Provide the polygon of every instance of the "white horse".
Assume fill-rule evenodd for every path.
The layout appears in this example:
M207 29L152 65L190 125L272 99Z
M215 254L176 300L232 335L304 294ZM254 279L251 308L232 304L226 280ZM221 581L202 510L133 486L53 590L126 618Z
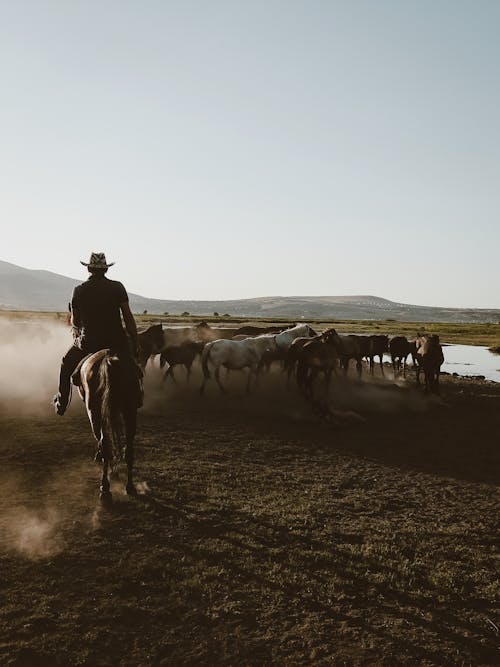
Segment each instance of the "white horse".
M203 374L203 382L200 388L200 394L204 393L206 381L211 378L209 362L215 367L215 378L221 391L225 392L220 380L220 371L221 365L229 370L238 370L248 367L249 371L247 383L247 390L249 394L252 376L256 376L261 358L265 352L276 350L276 337L272 335L263 335L257 337L240 340L232 340L222 339L213 341L206 344L203 350L201 359Z
M297 324L297 325L280 333L275 335L276 341L276 347L281 350L288 349L293 340L299 337L313 337L318 334L307 324Z
M287 357L289 348L293 341L298 338L311 338L317 335L315 331L308 324L298 324L293 327L289 328L274 336L276 340L276 347L273 351L267 352L263 355L259 370L265 368L269 373L273 361L280 361L285 364Z

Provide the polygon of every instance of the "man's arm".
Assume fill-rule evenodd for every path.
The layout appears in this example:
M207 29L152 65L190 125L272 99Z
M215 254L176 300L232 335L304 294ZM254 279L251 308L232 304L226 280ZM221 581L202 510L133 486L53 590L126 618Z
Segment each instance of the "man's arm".
M82 325L80 316L77 304L76 291L76 287L73 294L72 300L69 305L70 309L70 322L72 329L73 338L77 338L80 332Z
M130 309L129 302L125 301L120 304L120 308L122 313L125 326L126 330L132 341L133 352L136 357L138 356L138 342L137 329L134 317Z

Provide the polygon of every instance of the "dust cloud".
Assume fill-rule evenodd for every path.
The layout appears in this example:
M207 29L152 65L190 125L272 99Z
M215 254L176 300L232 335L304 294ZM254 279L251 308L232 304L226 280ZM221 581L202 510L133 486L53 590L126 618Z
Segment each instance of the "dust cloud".
M55 509L42 512L31 512L25 509L18 509L2 516L0 520L2 527L2 543L22 556L31 560L45 559L55 556L63 550L65 544L61 530L60 517Z
M33 322L28 319L0 317L0 408L11 409L16 412L41 414L51 409L51 400L57 389L60 364L63 356L72 343L71 331L64 321L55 319L51 321L38 320Z
M2 491L0 498L0 552L14 554L24 559L36 561L51 559L71 547L76 535L95 533L102 528L103 510L98 501L98 470L90 459L80 463L68 463L51 471L46 469L31 474L25 471L4 469L0 475L0 487ZM111 477L112 485L120 485L124 490L124 481Z

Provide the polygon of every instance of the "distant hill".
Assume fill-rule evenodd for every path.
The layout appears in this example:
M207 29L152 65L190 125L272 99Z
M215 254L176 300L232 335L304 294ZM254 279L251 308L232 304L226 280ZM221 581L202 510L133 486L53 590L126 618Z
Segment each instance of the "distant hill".
M216 312L241 317L252 317L331 320L336 319L392 319L400 321L446 322L500 322L500 310L442 308L411 305L393 302L383 298L368 295L352 296L336 296L268 297L223 301L194 301L153 299L129 293L132 311L141 313L145 310L153 314L181 314L185 312L198 315L210 315ZM28 269L0 260L0 309L54 311L65 311L74 286L82 281L47 271Z

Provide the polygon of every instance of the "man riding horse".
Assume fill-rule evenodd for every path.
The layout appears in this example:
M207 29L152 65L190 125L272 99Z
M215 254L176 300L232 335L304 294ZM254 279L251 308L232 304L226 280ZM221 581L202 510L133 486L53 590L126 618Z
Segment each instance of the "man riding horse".
M138 341L136 324L129 305L128 295L122 283L107 279L105 273L114 263L107 264L105 253L92 253L88 263L81 261L90 274L88 280L74 288L71 304L71 323L73 330L74 342L62 360L60 372L59 391L53 398L56 414L63 416L70 402L71 390L71 377L81 361L87 356L102 349L111 349L118 357L135 363L138 355ZM122 325L121 314L125 325L126 333ZM131 351L129 338L132 345Z

